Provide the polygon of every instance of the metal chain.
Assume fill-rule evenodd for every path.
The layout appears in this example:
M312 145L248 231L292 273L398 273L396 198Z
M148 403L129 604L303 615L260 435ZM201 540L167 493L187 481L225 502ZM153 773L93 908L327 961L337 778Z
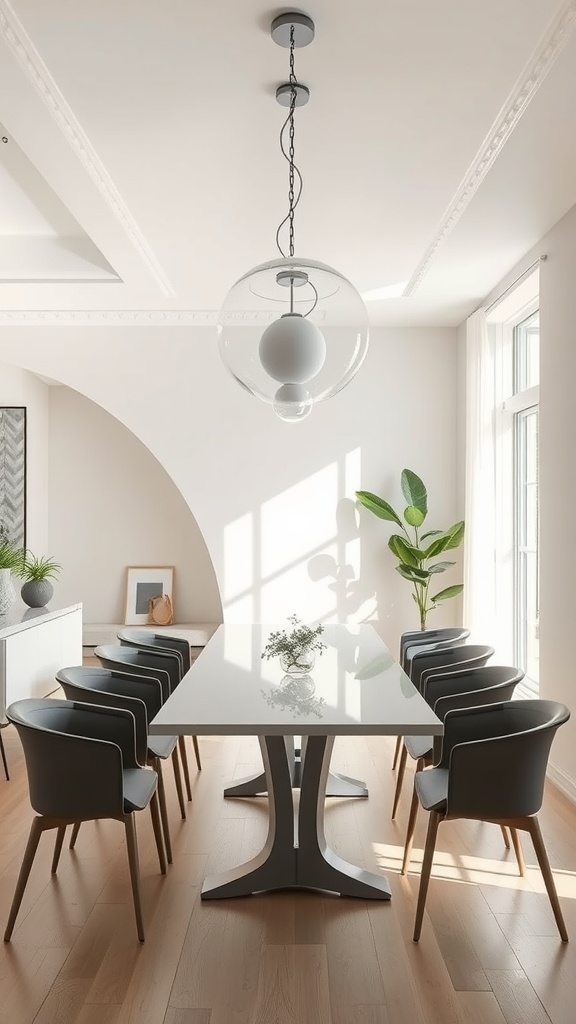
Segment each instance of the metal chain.
M296 103L296 87L297 81L294 68L294 25L292 25L290 31L290 70L289 83L291 87L290 112L289 115L289 247L290 257L294 257L294 217L295 205L294 176L294 156L295 152L294 141L295 134L294 115Z

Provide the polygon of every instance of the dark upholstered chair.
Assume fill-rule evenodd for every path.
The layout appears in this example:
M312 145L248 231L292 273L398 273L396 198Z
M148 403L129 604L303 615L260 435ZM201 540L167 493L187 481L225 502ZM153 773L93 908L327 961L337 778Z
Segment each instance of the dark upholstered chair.
M422 694L438 716L443 722L449 710L487 705L512 699L515 687L525 675L522 671L510 666L486 665L482 667L458 669L450 672L425 673L422 683ZM442 737L420 736L408 736L403 739L408 756L417 761L416 773L441 758ZM417 794L414 787L407 833L413 834L419 804ZM504 843L509 847L507 831L503 829ZM406 849L401 874L406 872ZM514 848L518 850L515 833L512 833Z
M104 645L96 647L94 653L103 667L113 671L125 671L157 678L162 684L163 703L181 681L181 662L178 652L151 648L136 648L119 645ZM178 743L188 800L192 801L192 792L187 753L184 736L178 736Z
M31 803L37 815L33 821L4 937L5 942L10 940L42 831L55 828L58 832L51 872L56 872L67 825L103 818L117 819L124 823L138 935L141 942L145 939L139 885L139 871L134 812L150 806L161 871L166 874L166 865L156 790L158 777L154 771L141 766L137 760L134 716L126 710L45 698L20 700L11 705L5 713L19 733L25 755Z
M564 705L548 700L514 700L483 707L451 710L446 716L441 759L435 767L417 773L415 777L416 792L421 806L430 813L422 868L413 940L419 941L439 823L460 818L492 822L530 833L561 938L566 942L568 937L550 866L536 815L541 807L549 752L556 730L569 719L570 713ZM414 832L407 837L407 864L409 860Z
M152 630L146 629L124 628L116 635L122 645L139 648L150 647L162 650L177 651L181 657L181 675L185 674L191 668L191 655L189 642L183 638L164 633L157 633Z
M168 862L172 863L171 839L167 813L165 790L161 762L171 757L173 766L176 787L182 819L186 819L186 814L176 736L148 736L148 723L158 712L162 705L161 685L158 681L148 677L112 671L104 668L88 666L64 668L57 673L56 678L62 687L67 699L79 702L123 708L132 712L135 718L137 756L140 763L150 765L158 774L158 796ZM73 834L71 846L75 844L78 828Z

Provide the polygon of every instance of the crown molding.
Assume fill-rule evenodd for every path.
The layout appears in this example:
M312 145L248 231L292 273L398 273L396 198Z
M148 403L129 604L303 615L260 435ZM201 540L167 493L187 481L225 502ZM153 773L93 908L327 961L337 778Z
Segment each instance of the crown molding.
M164 295L172 297L175 293L174 289L93 147L8 0L0 0L0 34L37 90L53 118L65 136L73 150L144 263L159 285Z
M164 327L215 326L224 320L236 324L269 324L278 317L278 313L270 311L232 311L222 314L215 310L80 310L76 311L60 310L0 310L0 326L9 327L31 326L38 327L60 326L65 327ZM315 317L315 321L322 321L326 315L322 311Z
M415 292L426 274L440 247L453 229L471 201L549 72L567 41L576 23L576 0L567 0L543 37L493 124L442 217L433 239L411 277L404 291L403 296L409 296Z

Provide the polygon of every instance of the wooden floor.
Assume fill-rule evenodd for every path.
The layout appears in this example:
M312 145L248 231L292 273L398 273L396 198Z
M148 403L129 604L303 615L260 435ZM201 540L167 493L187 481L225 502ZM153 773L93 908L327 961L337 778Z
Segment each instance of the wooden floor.
M525 880L517 877L513 856L504 850L499 828L473 823L448 823L442 826L421 941L417 946L411 940L425 817L417 830L412 875L401 879L399 870L410 791L407 784L396 824L388 820L394 776L390 768L393 740L383 738L336 741L333 763L339 771L368 780L369 800L328 800L327 829L332 846L345 858L388 875L394 894L389 904L308 893L281 893L228 901L200 902L203 875L237 864L257 851L265 833L267 812L265 800L222 800L224 782L258 768L259 754L255 738L201 738L204 771L196 774L188 821L180 821L171 771L166 771L175 860L164 879L158 871L148 813L137 816L147 943L137 942L121 823L108 822L83 825L75 852L64 848L57 876L50 877L51 835L43 836L12 942L0 950L0 1021L10 1024L324 1024L575 1024L576 1011L576 809L550 786L540 819L572 943L561 944L528 840L523 843L528 867ZM0 779L0 925L4 929L32 813L28 806L26 775L18 737L12 727L3 731L12 774L10 783Z

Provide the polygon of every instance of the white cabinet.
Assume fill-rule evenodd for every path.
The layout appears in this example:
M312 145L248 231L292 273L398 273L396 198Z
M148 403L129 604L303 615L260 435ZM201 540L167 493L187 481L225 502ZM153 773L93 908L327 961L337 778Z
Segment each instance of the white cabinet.
M78 604L67 608L55 610L43 609L26 620L25 615L30 614L30 609L18 617L17 612L10 616L12 622L0 624L0 685L1 717L4 718L6 707L16 700L28 697L42 697L56 689L55 673L65 666L82 665L82 605Z

